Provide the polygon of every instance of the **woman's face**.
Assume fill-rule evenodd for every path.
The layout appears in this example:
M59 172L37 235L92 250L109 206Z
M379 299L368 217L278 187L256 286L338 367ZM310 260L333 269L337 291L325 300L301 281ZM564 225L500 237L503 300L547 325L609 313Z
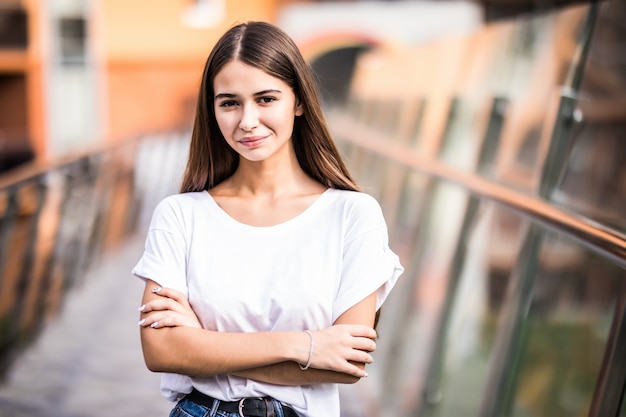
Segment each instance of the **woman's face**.
M251 161L262 161L287 155L292 149L291 140L295 117L302 114L302 108L298 103L291 87L283 81L270 75L259 69L235 60L225 65L214 78L214 104L216 120L221 131L228 144L242 157Z

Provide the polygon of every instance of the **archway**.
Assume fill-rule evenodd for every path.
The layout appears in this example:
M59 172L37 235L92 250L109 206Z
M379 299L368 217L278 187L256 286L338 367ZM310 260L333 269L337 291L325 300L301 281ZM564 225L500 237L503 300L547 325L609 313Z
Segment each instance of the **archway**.
M311 61L311 66L316 75L321 95L322 101L325 106L331 107L344 105L348 97L355 64L358 57L361 53L372 48L372 46L364 44L355 46L343 47L331 50L320 55Z

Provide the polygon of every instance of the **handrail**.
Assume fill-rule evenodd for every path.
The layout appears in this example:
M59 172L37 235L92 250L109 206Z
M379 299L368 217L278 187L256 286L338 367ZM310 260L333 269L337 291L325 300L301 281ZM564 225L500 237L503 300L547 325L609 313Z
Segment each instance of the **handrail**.
M34 161L0 176L0 283L3 289L0 299L0 379L8 372L16 357L36 338L46 322L60 309L69 290L89 279L85 273L103 253L117 247L136 231L143 220L144 209L156 204L155 200L175 191L171 178L182 170L180 159L186 151L188 134L184 130L145 135L132 139L81 152L51 161ZM152 171L155 166L158 170L159 175Z
M132 140L78 153L51 161L34 161L0 175L0 285L7 290L0 301L0 379L23 348L34 340L46 321L60 306L68 289L83 280L83 272L98 256L101 248L112 247L133 231L133 218L138 209L134 194L134 167L139 140Z
M100 146L92 149L87 149L82 151L59 157L53 160L41 159L37 159L0 174L0 190L4 190L23 182L57 169L70 165L86 158L100 154L104 154L136 143L138 139L132 140Z
M553 206L542 198L516 191L473 173L454 168L438 160L424 157L408 145L396 140L391 134L375 130L356 122L349 117L338 112L332 112L328 116L334 135L340 140L352 143L395 161L411 168L460 185L474 193L504 204L511 208L531 217L550 228L564 233L590 249L611 259L622 267L626 268L626 236L584 217Z

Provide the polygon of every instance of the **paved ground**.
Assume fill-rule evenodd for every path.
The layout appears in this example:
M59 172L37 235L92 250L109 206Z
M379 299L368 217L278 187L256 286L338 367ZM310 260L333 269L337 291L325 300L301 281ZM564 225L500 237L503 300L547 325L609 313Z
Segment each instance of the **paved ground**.
M82 287L73 289L67 296L61 315L49 324L36 342L15 363L6 381L0 385L0 417L31 417L167 416L171 405L159 395L159 376L150 372L145 368L141 354L137 324L142 283L130 275L130 270L141 254L143 242L142 238L130 240L115 253L110 253L89 271L88 278Z

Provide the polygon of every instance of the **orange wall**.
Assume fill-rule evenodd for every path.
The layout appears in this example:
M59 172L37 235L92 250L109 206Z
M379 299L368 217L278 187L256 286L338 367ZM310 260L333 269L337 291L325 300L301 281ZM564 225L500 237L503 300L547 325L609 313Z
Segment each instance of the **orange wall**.
M43 75L44 67L44 58L47 52L47 39L43 36L45 21L41 15L41 8L38 0L22 0L22 5L28 14L28 48L26 52L27 56L26 62L24 68L24 72L26 76L27 88L26 104L28 115L28 134L36 157L45 159L48 155L48 149L46 131L44 88L44 79Z
M193 2L182 0L104 0L99 2L94 14L100 42L97 48L104 64L105 78L103 86L105 135L109 141L117 141L141 135L147 132L164 131L190 126L203 65L208 53L219 36L236 22L255 20L275 21L276 0L226 0L225 17L218 26L208 29L189 28L183 25L181 17L186 7Z

